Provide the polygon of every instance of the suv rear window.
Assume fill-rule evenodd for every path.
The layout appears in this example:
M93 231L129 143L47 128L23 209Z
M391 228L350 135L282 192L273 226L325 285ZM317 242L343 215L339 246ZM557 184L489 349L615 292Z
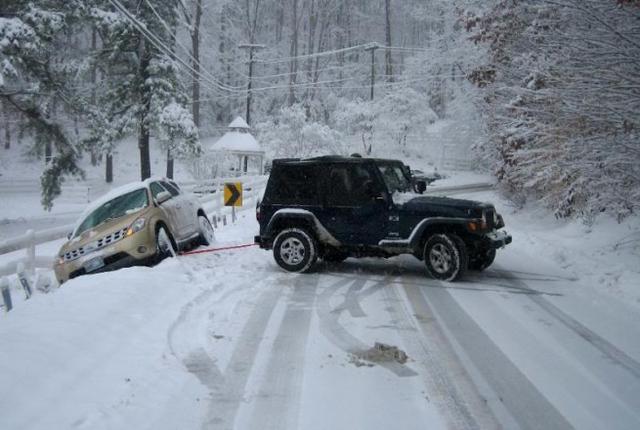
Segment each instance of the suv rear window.
M270 203L279 204L308 205L313 205L318 204L318 178L317 167L312 165L282 165L277 168L277 171L272 173L268 194Z

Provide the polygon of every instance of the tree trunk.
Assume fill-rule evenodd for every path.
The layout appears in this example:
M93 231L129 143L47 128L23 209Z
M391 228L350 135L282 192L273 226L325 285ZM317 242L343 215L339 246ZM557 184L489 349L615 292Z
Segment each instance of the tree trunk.
M195 0L196 7L194 19L193 30L191 35L192 41L193 67L192 82L192 112L194 124L198 127L200 126L200 58L199 41L200 43L200 25L202 13L202 0Z
M337 39L337 44L336 48L341 49L345 47L345 21L344 17L345 13L345 2L341 2L339 8L336 18L336 24L338 28ZM338 85L342 86L342 81L344 77L343 69L345 61L345 56L344 52L340 52L337 56L339 68L339 80L341 81Z
M385 0L385 27L386 45L390 47L392 45L391 30L391 0ZM393 81L393 74L392 61L391 50L387 49L385 53L385 73L389 82Z
M4 149L9 150L11 145L11 131L10 126L11 128L10 118L8 110L4 102L0 103L0 108L2 108L4 123L5 132Z
M282 38L285 16L285 10L283 2L278 2L278 9L276 23L276 33L275 31L276 44L280 44Z
M174 160L173 155L171 149L167 149L167 162L166 177L170 179L173 179L174 175Z
M47 140L47 141L45 144L45 163L48 164L49 164L53 157L52 154L52 146L51 141Z
M96 103L96 92L97 74L96 65L94 61L90 69L91 93L91 103L94 107ZM97 32L95 28L92 28L91 43L91 51L92 55L96 55L97 43ZM90 151L91 163L92 166L96 166L98 162L97 153L97 149L92 147L88 150Z
M150 136L149 129L147 125L143 123L140 127L138 139L138 144L140 152L140 159L141 177L141 181L151 177L150 150L149 142L150 140ZM146 112L143 117L143 122L146 122Z
M151 95L148 88L143 88L141 96L141 107L138 119L139 126L138 143L140 154L141 181L151 177L150 148L149 146L150 136L149 126L147 121L151 106ZM139 42L139 55L140 61L139 72L142 82L146 82L149 77L148 67L150 62L151 56L149 50L147 49L145 40L142 37Z
M318 52L324 52L326 45L326 38L327 30L330 24L330 17L325 14L327 13L321 13L320 31L318 37ZM315 99L317 92L317 84L319 80L320 72L319 68L320 66L320 57L316 57L314 66L313 75L313 82L314 84L312 88L311 101Z
M105 179L106 183L112 183L113 181L113 157L111 153L107 153L106 155L105 172Z
M298 55L298 36L299 32L298 19L298 4L299 0L292 0L292 32L290 50L290 57L297 57ZM289 97L288 101L289 105L293 105L296 101L294 88L297 78L298 61L296 58L292 58L290 65L289 93Z

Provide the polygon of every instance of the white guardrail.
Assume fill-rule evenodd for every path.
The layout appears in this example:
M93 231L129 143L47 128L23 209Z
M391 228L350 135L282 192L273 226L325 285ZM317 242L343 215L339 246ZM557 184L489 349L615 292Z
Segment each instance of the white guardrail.
M45 269L52 268L55 256L51 255L36 255L36 246L66 237L74 229L74 223L45 230L37 231L29 230L23 235L0 242L0 256L14 252L25 250L25 254L10 261L0 264L0 277L16 274L23 266L29 274L33 275L36 268ZM223 187L225 182L241 182L243 186L243 203L242 210L255 207L257 198L264 188L267 180L266 175L256 177L247 177L223 178L214 180L185 182L179 184L183 191L190 192L203 191L198 197L203 208L213 222L216 227L221 223L226 224L226 216L232 212L231 208L224 206L223 197Z

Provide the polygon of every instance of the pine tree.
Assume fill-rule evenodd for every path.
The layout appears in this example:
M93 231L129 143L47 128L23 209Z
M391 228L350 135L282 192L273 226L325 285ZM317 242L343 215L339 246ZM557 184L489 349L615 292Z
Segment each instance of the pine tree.
M116 141L132 133L137 133L140 153L141 180L151 176L151 170L149 146L152 134L159 136L173 153L197 149L197 131L190 112L186 107L188 98L177 76L178 66L171 52L171 46L174 41L172 30L175 26L176 8L178 1L153 2L144 1L96 1L88 12L101 38L102 47L95 60L103 74L102 89L90 116L90 136L86 142L101 146L105 152L112 152Z
M42 203L45 208L50 209L56 196L61 193L61 184L66 174L84 176L78 165L79 152L60 121L55 118L56 107L69 111L76 110L74 96L68 89L68 81L78 70L79 64L65 60L64 42L75 29L81 3L74 1L63 2L52 0L42 0L36 5L26 1L10 0L4 2L0 18L0 96L5 104L20 113L25 122L24 126L34 137L35 147L32 151L39 154L44 147L55 148L55 153L41 176Z

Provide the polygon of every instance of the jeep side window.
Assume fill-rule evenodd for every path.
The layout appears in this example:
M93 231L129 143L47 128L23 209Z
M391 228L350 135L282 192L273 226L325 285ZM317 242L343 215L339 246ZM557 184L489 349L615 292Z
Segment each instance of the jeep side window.
M366 167L361 165L346 164L344 165L334 165L329 170L327 180L327 204L330 206L361 206L372 201L371 191L372 187L375 183L371 174Z
M272 188L271 201L276 204L314 205L318 205L318 195L317 191L318 177L315 166L309 165L286 165L279 168L274 178L275 180Z

